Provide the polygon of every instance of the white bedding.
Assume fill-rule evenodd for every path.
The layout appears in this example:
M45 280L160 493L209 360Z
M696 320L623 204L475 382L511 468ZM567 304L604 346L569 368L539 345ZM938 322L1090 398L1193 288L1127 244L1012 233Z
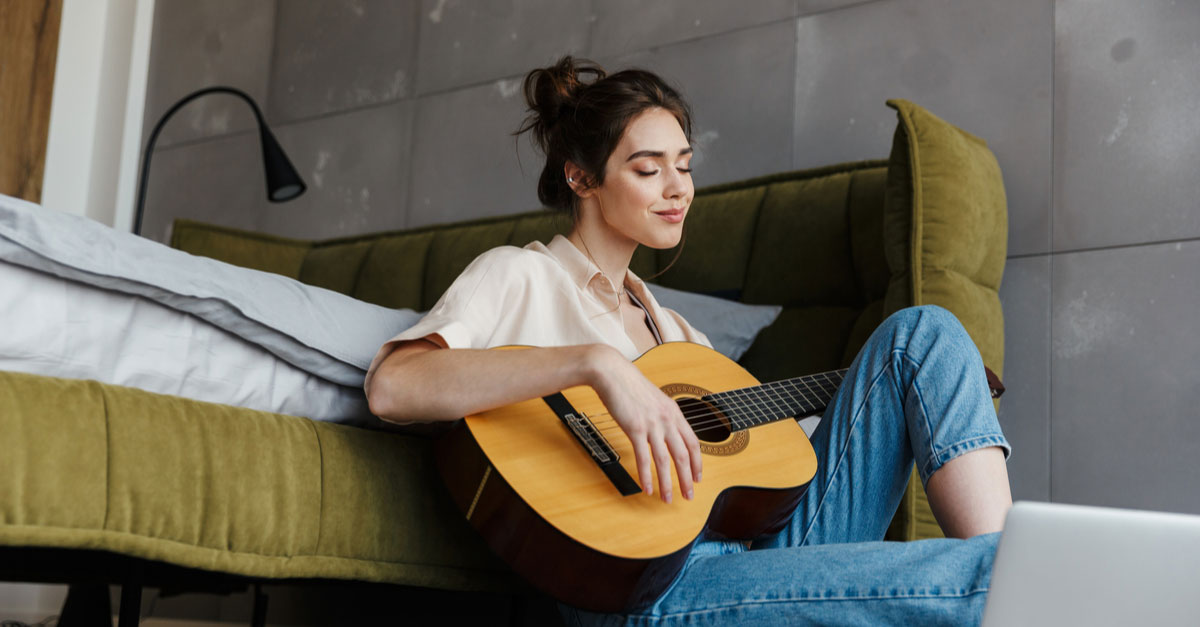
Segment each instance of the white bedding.
M95 380L189 398L344 423L364 425L379 421L369 414L361 387L339 385L298 368L262 348L194 316L170 308L146 298L103 289L0 261L0 369L59 377Z
M418 312L385 308L275 274L239 267L213 259L195 256L79 216L46 209L19 199L0 195L0 260L114 292L148 298L164 306L202 318L220 328L261 347L302 370L346 386L361 386L369 363L384 342L420 319Z
M367 366L383 342L419 321L420 312L384 308L282 276L194 256L75 215L49 210L16 198L0 195L0 369L63 377L90 379L196 399L333 421L378 426L381 422L368 413L361 386ZM661 304L676 309L712 340L715 348L737 360L761 329L778 317L781 307L744 304L650 285Z

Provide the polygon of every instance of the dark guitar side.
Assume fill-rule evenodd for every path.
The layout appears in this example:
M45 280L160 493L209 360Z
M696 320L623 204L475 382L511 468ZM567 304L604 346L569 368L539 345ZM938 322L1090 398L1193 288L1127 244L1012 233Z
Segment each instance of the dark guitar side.
M684 565L691 546L661 557L643 560L612 556L579 543L553 527L520 498L504 478L492 466L465 423L461 421L435 442L437 465L454 501L489 545L514 571L548 595L586 610L613 612L648 605L666 590ZM706 536L737 539L758 537L782 530L806 488L807 484L785 489L749 488L727 488L715 501L706 525ZM480 490L486 472L488 477Z

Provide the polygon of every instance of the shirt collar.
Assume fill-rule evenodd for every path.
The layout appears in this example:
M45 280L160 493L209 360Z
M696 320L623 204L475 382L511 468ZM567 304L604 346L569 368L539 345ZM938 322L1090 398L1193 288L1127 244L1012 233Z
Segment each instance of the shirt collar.
M596 265L565 236L557 234L546 247L551 256L562 265L579 289L586 290L598 276L604 281L608 280ZM633 291L642 301L646 303L646 290L643 282L631 269L626 272L626 284L629 290ZM612 287L619 289L616 285Z

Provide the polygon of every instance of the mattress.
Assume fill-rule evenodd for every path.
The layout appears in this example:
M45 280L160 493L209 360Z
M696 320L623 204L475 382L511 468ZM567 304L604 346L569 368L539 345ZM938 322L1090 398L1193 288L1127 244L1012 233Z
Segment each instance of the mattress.
M304 416L319 420L369 426L380 422L370 414L361 387L340 385L298 368L265 349L204 320L149 299L73 281L0 260L0 316L4 329L0 336L0 369L59 377L95 380L154 392L272 412Z

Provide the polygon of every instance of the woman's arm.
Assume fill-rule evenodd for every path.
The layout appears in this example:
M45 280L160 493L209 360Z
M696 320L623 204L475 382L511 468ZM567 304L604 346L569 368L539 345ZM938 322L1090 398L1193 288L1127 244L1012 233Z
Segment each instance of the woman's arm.
M367 392L371 412L385 420L450 420L528 399L552 394L576 385L591 385L633 444L640 482L646 492L653 494L651 460L657 472L662 500L671 502L670 462L674 461L684 496L691 499L694 481L700 481L701 459L698 440L676 403L645 378L641 371L611 346L600 344L507 350L442 349L426 339L402 343L380 363Z

